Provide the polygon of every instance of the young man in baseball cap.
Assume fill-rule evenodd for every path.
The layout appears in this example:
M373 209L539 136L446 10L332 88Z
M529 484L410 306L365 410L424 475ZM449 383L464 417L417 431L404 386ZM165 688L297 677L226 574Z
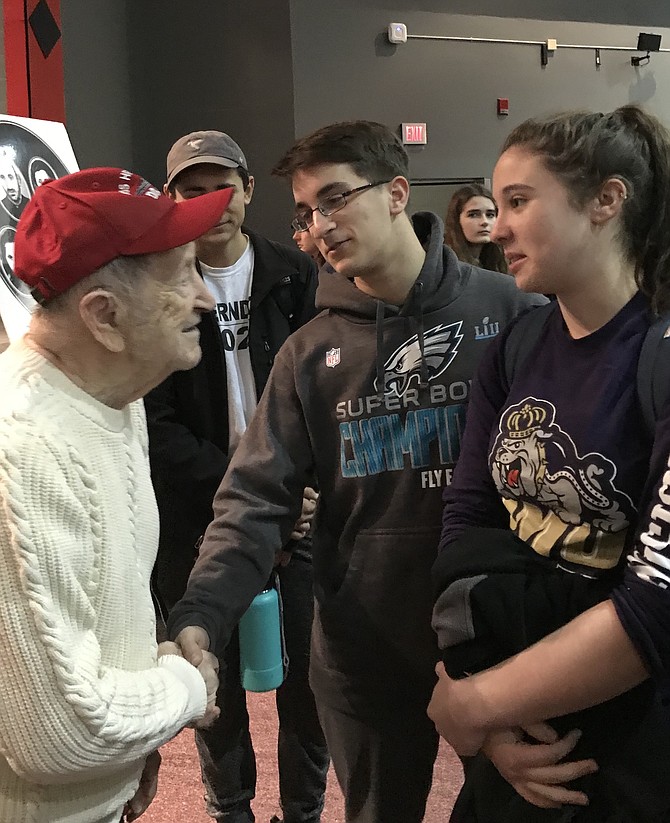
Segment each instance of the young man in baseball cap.
M145 809L155 792L159 756L155 751L187 724L215 717L216 659L210 655L198 671L177 655L173 643L156 648L154 611L148 584L158 544L158 518L150 476L142 395L176 369L192 368L200 358L198 320L214 304L196 271L192 241L220 221L230 201L231 191L222 191L192 202L175 203L140 177L122 169L103 168L78 172L40 186L20 217L16 237L15 275L28 285L39 304L27 332L0 356L0 649L0 820L24 823L38 819L71 823L118 823L123 813L131 821Z
M278 351L287 337L315 314L316 267L306 254L266 239L242 224L255 187L244 153L230 135L213 130L189 133L175 142L167 157L167 180L164 191L178 203L196 201L209 193L226 189L233 194L223 219L195 243L199 269L216 302L214 310L203 317L201 329L202 362L194 370L173 375L146 398L152 472L161 518L161 538L155 578L159 594L169 609L183 594L197 551L195 547L212 518L212 501L232 455L252 417ZM308 679L309 647L313 608L311 541L304 539L317 494L306 488L303 499L303 511L284 551L278 555L284 612L286 645L290 663L286 680L276 693L279 719L279 784L284 823L318 823L323 805L329 758ZM240 683L238 641L236 631L229 645L216 650L226 666L217 701L222 713L216 724L196 734L210 816L231 823L251 823L254 819L250 804L255 792L256 773L245 694Z

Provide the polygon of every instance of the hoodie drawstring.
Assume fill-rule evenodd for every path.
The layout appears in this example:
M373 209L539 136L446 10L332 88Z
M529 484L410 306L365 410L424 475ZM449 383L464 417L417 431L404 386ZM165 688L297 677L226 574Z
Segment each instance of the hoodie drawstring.
M416 309L414 316L417 329L417 335L420 353L420 381L419 386L420 390L428 388L428 368L425 353L424 326L422 292L424 283L418 279L413 286L413 302Z
M384 339L383 327L385 310L383 302L378 300L376 304L376 366L377 388L377 395L380 399L384 399L385 389L385 371L383 355Z

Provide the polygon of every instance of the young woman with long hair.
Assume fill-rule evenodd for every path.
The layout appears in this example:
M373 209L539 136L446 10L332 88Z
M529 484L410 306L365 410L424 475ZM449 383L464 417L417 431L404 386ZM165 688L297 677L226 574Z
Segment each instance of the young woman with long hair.
M491 193L486 187L473 182L460 188L452 195L445 218L445 243L453 249L459 259L485 269L507 273L507 267L502 249L495 243L491 241L491 234L495 225L498 209Z
M446 490L441 551L434 570L437 596L434 619L449 676L442 664L429 712L439 731L466 760L465 783L451 820L504 823L544 821L654 823L670 820L670 718L668 694L670 653L670 410L661 409L654 435L646 431L636 387L640 350L650 327L670 306L670 136L657 120L632 104L608 114L579 112L526 121L510 133L492 177L499 213L492 239L500 244L519 289L554 294L557 298L537 338L528 341L522 364L510 378L505 349L515 324L495 341L473 384L461 453L451 486Z

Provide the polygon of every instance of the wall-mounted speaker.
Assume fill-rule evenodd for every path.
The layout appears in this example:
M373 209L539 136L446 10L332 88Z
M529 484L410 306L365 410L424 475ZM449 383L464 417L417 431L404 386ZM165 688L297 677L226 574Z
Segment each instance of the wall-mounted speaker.
M640 32L638 36L637 46L637 50L646 52L659 51L661 43L661 34L645 33Z

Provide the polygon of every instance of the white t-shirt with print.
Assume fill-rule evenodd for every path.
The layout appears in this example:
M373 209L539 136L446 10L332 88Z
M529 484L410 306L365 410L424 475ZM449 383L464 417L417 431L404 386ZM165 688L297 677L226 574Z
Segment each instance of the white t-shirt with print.
M256 408L257 400L249 348L249 322L254 255L253 245L247 240L247 248L236 263L229 267L215 268L200 263L204 280L216 301L215 314L218 322L226 363L229 429L229 450L231 454L237 446Z

